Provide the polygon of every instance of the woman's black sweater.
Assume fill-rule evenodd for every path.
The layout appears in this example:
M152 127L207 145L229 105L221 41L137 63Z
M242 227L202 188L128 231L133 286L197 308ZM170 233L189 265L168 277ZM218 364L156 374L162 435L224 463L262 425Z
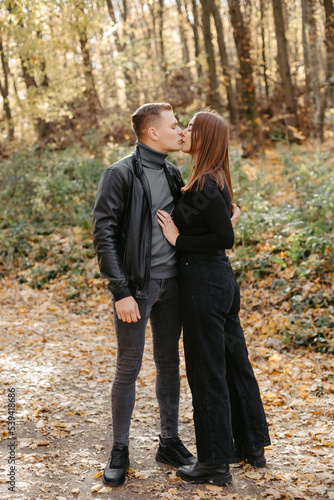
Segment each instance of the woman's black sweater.
M230 218L232 214L230 195L226 184L222 191L212 179L206 180L203 190L196 190L196 186L190 191L186 191L181 198L174 211L173 215L173 219L180 233L176 241L176 249L181 252L210 252L232 248L234 241L234 233Z

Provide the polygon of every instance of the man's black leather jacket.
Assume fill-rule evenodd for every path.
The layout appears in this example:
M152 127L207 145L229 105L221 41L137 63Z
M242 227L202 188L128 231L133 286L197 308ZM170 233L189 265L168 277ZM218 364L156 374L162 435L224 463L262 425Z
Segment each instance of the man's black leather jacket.
M109 288L116 301L128 296L132 295L136 298L147 298L150 278L152 227L151 202L150 188L141 163L140 157L136 149L132 154L120 160L106 169L103 173L99 183L96 201L94 209L94 227L93 232L94 248L97 255L101 274L109 279ZM179 171L172 163L165 161L164 170L176 205L181 195L181 188L184 184Z

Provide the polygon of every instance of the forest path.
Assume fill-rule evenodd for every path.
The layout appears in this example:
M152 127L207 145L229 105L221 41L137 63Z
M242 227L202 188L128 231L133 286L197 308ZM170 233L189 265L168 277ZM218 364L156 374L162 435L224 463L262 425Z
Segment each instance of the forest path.
M116 345L108 291L100 290L83 304L64 301L59 287L38 290L4 279L0 293L1 315L1 378L2 398L1 409L2 439L0 453L0 496L1 500L90 498L137 499L162 498L195 500L208 498L245 499L261 498L334 499L333 408L333 357L306 350L285 350L280 342L264 336L248 335L249 352L259 383L270 427L272 445L267 451L267 468L258 470L242 463L232 467L233 481L228 487L187 484L176 478L174 470L154 462L159 430L158 411L154 388L155 376L149 327L143 365L137 387L137 400L131 430L131 470L126 483L122 487L102 490L102 477L95 477L104 467L109 457L112 440L110 410L110 389L114 368ZM12 493L6 480L9 468L7 397L9 388L16 388L16 492ZM181 356L181 384L180 435L187 446L195 453L190 391L187 385L183 356ZM95 486L99 493L92 492Z

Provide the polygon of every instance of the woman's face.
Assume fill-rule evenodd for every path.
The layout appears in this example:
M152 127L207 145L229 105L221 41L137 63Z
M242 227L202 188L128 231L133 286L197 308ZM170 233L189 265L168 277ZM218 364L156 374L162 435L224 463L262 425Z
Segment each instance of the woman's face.
M190 153L191 151L191 135L194 119L192 119L189 123L187 127L183 131L183 141L182 145L181 150L186 153Z

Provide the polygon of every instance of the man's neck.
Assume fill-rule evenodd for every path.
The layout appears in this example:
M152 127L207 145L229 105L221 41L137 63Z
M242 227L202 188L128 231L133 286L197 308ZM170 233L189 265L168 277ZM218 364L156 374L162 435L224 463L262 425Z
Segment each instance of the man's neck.
M147 166L151 167L155 165L160 167L163 165L167 155L166 153L163 153L157 150L152 148L146 144L142 143L138 141L137 144L138 151L142 160L144 165Z
M167 155L169 152L170 151L165 151L159 148L159 144L158 146L154 141L143 141L145 140L138 141L140 140L136 141L140 144L142 144L160 153Z

